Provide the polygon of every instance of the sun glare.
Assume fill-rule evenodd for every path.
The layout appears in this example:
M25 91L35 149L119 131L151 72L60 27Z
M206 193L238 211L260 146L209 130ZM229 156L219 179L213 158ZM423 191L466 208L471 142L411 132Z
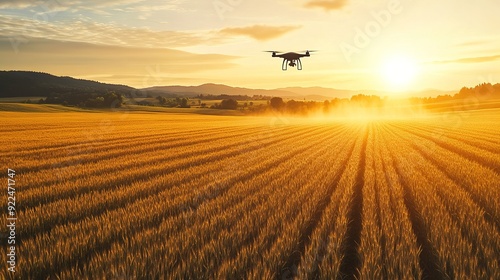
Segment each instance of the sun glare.
M415 61L411 58L407 56L403 55L394 55L384 60L381 71L381 73L386 83L390 86L394 88L402 88L407 86L413 82L417 74L417 65Z

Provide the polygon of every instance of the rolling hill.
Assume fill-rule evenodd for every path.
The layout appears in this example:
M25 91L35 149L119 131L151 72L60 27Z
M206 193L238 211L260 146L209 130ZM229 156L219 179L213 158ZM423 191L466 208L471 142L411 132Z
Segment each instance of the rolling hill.
M253 89L238 87L233 87L225 85L209 83L197 86L160 86L141 89L154 96L159 95L166 97L180 96L183 97L194 97L201 94L206 95L245 95L249 96L260 95L275 97L279 97L298 100L306 99L307 100L322 101L337 98L350 98L355 95L362 94L367 95L388 96L386 92L371 90L348 90L320 87L291 87L272 89ZM429 89L429 90L401 93L401 97L434 97L440 95L453 94L457 91L444 91Z
M300 95L291 91L283 90L249 89L250 88L233 87L225 85L208 83L197 86L161 86L141 89L153 95L180 95L186 97L194 97L201 94L206 95L244 95L251 96L255 95L276 96L287 98L299 98Z
M259 95L299 100L305 99L319 101L328 100L336 98L349 98L354 95L362 94L369 95L377 95L382 97L388 94L384 92L369 90L347 90L319 87L291 87L272 89L254 89L209 83L196 86L182 86L178 85L166 86L158 86L141 89L137 89L126 85L107 84L94 81L73 78L65 76L61 77L45 73L26 71L0 71L0 98L11 97L35 97L33 96L46 97L52 93L103 93L111 91L126 96L148 94L152 96L175 97L194 97L200 95L233 95L250 96ZM402 94L402 96L427 97L450 94L455 92L434 90L430 89L424 91Z
M101 83L99 82L73 78L71 77L60 77L45 73L24 71L0 71L0 97L34 97L32 96L46 97L52 93L65 93L72 92L79 93L83 92L88 93L99 93L111 91L124 95L138 90L128 86Z

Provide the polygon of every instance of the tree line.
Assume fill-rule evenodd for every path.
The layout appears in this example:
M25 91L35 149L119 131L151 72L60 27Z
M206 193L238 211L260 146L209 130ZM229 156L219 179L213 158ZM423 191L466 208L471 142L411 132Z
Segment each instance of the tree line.
M99 92L79 92L74 90L62 93L50 93L46 99L40 99L39 103L52 104L60 104L66 106L73 106L85 108L117 108L121 107L123 103L123 99L122 95L112 92L107 92L103 93Z

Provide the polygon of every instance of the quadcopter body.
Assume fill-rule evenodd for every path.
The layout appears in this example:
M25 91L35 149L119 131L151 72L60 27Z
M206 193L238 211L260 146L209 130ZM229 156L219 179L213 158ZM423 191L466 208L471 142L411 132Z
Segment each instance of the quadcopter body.
M309 51L309 50L304 53L289 52L285 53L277 51L266 51L272 53L272 57L276 57L283 58L282 66L282 70L285 71L287 70L288 66L292 67L296 66L298 70L302 70L302 65L301 58L304 57L309 57L311 52L315 52L313 51Z

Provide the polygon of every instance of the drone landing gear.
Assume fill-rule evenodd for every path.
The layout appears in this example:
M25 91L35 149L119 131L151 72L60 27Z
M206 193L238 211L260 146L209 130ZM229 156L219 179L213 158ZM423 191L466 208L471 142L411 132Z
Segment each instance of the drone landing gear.
M282 69L284 71L286 71L288 66L295 67L295 65L297 66L297 70L302 70L302 64L300 58L295 60L289 60L285 58L284 60L283 58Z
M283 71L286 71L287 70L288 60L287 59L283 59L282 68Z

